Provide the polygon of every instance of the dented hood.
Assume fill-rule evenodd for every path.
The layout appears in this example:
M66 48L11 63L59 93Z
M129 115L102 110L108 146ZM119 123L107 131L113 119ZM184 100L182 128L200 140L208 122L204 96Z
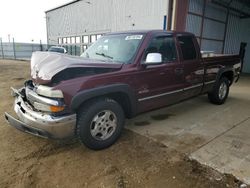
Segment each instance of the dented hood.
M106 68L118 69L122 67L122 64L118 63L112 63L96 60L89 59L81 57L67 55L65 54L56 53L52 52L35 52L32 54L31 63L31 75L32 79L38 83L42 84L49 83L51 80L53 76L66 69L71 68L78 68L76 67L82 68L86 67L87 68Z

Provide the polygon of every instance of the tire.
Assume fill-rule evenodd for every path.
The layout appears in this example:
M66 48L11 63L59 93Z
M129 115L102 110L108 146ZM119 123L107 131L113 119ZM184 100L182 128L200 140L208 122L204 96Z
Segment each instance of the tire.
M101 99L96 99L81 107L77 114L77 134L81 142L90 149L99 150L106 148L110 146L115 143L120 136L124 125L125 119L124 113L122 107L115 101L111 99L103 98L99 98Z
M224 104L228 96L229 92L229 80L225 77L223 77L215 84L212 92L208 93L208 97L211 103L219 105Z

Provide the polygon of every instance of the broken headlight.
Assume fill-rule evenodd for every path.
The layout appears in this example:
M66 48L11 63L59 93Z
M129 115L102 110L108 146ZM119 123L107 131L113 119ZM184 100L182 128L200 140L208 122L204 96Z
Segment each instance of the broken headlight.
M44 96L54 98L63 98L63 94L61 90L53 90L52 87L45 86L41 85L39 85L36 90L36 93L42 96Z

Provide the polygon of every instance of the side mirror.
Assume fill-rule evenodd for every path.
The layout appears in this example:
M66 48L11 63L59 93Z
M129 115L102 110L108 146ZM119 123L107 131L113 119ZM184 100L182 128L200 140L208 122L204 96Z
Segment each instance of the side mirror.
M154 65L161 64L162 62L162 55L159 53L149 53L148 55L147 53L146 60L144 63L146 65Z

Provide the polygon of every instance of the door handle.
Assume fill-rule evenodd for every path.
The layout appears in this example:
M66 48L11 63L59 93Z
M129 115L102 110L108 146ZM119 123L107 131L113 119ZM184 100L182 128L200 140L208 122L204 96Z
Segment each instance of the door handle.
M175 70L175 74L179 75L183 74L184 71L183 68L176 68Z

